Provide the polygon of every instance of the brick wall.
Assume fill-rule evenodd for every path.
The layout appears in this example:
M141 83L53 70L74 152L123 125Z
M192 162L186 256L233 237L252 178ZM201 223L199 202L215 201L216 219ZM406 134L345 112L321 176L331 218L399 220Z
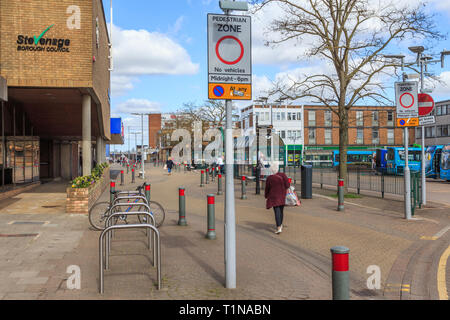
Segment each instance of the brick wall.
M90 209L96 202L108 186L110 181L110 167L105 168L102 179L93 186L89 188L67 188L66 213L74 214L88 214Z

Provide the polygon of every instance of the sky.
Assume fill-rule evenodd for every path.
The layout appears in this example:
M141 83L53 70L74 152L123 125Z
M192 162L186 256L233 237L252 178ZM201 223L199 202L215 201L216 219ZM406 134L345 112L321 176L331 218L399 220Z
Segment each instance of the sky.
M116 150L128 150L128 132L141 132L141 118L130 114L134 112L174 112L180 109L184 103L202 104L208 97L207 70L207 13L222 13L217 0L173 0L167 1L145 0L113 0L113 46L114 68L111 81L112 104L111 109L112 117L121 117L125 127L125 146L116 146ZM266 32L271 21L278 16L279 12L275 7L252 16L252 70L253 74L252 87L254 100L265 95L272 86L272 82L283 77L317 72L326 73L329 67L320 60L301 58L307 47L307 43L292 42L275 47L268 47L263 44L269 36ZM441 77L441 83L435 84L432 95L436 101L450 99L450 57L448 55L445 68L441 69L439 64L434 65L428 70ZM435 15L435 22L441 32L447 35L450 28L450 1L430 0L427 10ZM410 41L388 48L389 54L404 54L409 61L414 60L414 56L407 50L408 46L423 44ZM435 54L446 48L450 50L449 38L438 43L425 43L426 53ZM107 22L110 23L110 0L103 0ZM397 0L396 3L418 3L424 1L416 0ZM238 107L250 105L252 101L237 103ZM397 79L393 77L385 80L393 84ZM144 145L148 140L148 133L144 131ZM144 128L148 128L148 120L144 116ZM131 145L134 146L135 135L131 135ZM297 101L302 104L309 101Z

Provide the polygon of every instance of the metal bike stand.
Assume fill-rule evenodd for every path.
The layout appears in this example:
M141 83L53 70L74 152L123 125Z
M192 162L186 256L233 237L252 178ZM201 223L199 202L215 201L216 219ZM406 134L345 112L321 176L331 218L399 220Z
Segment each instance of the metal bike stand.
M122 203L117 201L123 200L127 200L129 201L131 199L139 199L144 200L144 203L148 205L148 201L146 197L142 195L138 194L140 195L133 195L118 197L115 198L113 202L113 204ZM114 235L114 232L112 232L112 235ZM136 203L141 203L139 202L133 202ZM121 191L120 193L122 193ZM147 230L146 231L147 233Z
M152 212L151 211L150 207L147 204L143 203L120 203L112 206L111 207L109 210L108 216L110 216L113 209L119 207L126 207L144 206L148 213ZM109 249L109 246L111 238L111 234L109 233L108 232L108 237L107 246ZM156 228L156 221L152 214L152 221ZM126 212L117 212L120 213L121 215L125 215L128 213ZM105 229L107 227L106 223L105 225ZM147 228L146 231L147 232L148 232Z
M103 247L104 239L105 234L109 234L110 231L118 229L127 229L142 228L151 229L156 236L157 243L156 241L157 261L156 265L157 271L157 276L158 290L162 289L161 288L161 257L160 244L161 244L159 232L157 228L149 224L131 224L129 225L116 225L110 226L101 232L99 240L99 251L100 283L100 294L104 294L104 276L103 255L104 251Z
M155 234L153 234L153 243L151 240L151 235L148 231L148 229L146 229L146 234L148 238L148 249L153 251L153 267L155 264L156 256L154 248L155 236ZM109 259L111 244L111 236L107 236L106 255L105 267L108 271L109 267ZM155 224L155 220L153 216L148 212L142 212L136 211L138 212L127 212L126 215L145 215L149 216L153 223L154 226ZM106 221L105 226L106 228L112 225L111 223L111 219L116 216L120 216L124 214L120 211L119 213L115 213L108 217Z
M123 200L138 199L139 199L143 200L145 204L148 204L147 198L144 196L125 196L123 197L118 197L114 199L113 204L119 203L121 203L117 201Z

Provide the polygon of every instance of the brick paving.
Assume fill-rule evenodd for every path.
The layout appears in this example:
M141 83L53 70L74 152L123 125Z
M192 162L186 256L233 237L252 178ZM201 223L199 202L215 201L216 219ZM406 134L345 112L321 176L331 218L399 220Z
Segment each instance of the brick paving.
M436 282L436 277L420 278L419 272L439 258L442 250L441 239L429 242L419 239L423 236L431 236L450 223L447 210L439 207L426 208L416 212L416 221L404 221L401 204L397 201L367 197L346 200L346 211L336 212L337 200L331 197L332 191L314 189L314 199L303 199L301 208L285 208L285 227L282 234L276 236L272 210L266 210L263 195L254 195L254 183L249 183L247 190L248 200L240 200L240 183L236 181L237 259L237 290L224 289L224 196L216 196L216 220L217 240L206 240L206 194L217 192L217 181L211 182L201 189L199 172L175 172L168 177L161 168L146 165L146 180L152 184L152 199L161 203L166 211L166 219L161 229L163 290L156 290L156 270L151 265L152 255L146 247L143 231L118 231L112 243L110 270L105 272L105 295L98 294L98 232L91 229L86 215L64 214L65 188L64 182L44 184L33 191L15 197L14 201L0 202L0 234L39 234L33 237L0 237L0 253L5 259L0 260L0 299L174 299L178 300L203 299L331 299L331 277L330 248L338 244L350 247L351 299L435 299L429 283ZM368 290L366 286L367 268L372 264L381 268L381 290ZM178 226L178 186L186 187L187 228ZM81 290L67 290L68 268L72 264L81 268ZM143 181L136 176L136 183L131 185L131 173L126 176L125 187L116 185L118 189L133 189ZM14 221L44 222L42 224L10 224ZM402 285L410 286L409 295L400 289ZM106 191L101 198L107 200L109 196ZM121 169L116 164L112 169ZM400 288L392 290L398 283Z

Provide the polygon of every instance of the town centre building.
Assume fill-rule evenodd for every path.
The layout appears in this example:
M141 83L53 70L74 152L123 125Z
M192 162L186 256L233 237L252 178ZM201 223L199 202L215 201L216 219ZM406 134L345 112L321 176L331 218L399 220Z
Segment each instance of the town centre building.
M0 0L0 76L7 80L7 101L1 101L1 138L0 147L1 185L18 184L56 178L72 179L78 176L90 174L95 162L105 162L105 145L110 142L110 54L109 41L102 0L76 0L66 1L56 0L34 1L12 0Z

